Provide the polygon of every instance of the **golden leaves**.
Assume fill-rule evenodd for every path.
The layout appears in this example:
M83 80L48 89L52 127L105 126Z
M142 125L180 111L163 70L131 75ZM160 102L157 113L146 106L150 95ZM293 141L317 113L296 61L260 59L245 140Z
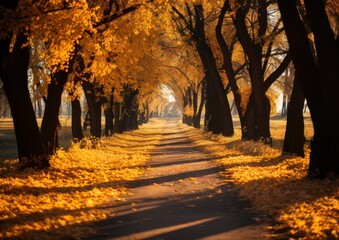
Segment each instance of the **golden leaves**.
M186 106L184 110L184 114L188 116L193 116L194 115L194 111L192 107L190 106Z
M158 141L159 136L147 134L147 126L143 126L138 130L103 140L97 149L80 148L79 144L73 144L69 151L59 150L56 155L52 157L51 162L52 168L45 172L34 172L29 169L23 172L14 170L18 161L13 162L7 161L0 166L0 220L2 224L0 234L0 238L12 237L28 239L51 239L80 238L93 233L93 229L87 224L106 218L110 213L108 209L102 207L114 201L123 201L129 190L124 186L127 181L134 180L142 174L148 157L148 153Z
M289 207L286 212L285 212L279 216L278 220L282 222L286 226L290 227L290 233L294 235L299 235L304 232L304 236L301 237L305 239L309 236L305 233L309 233L313 238L322 239L335 239L339 238L338 220L339 218L339 191L336 191L333 196L327 196L318 198L314 201L297 203Z
M24 10L26 15L31 15L30 22L30 39L35 41L38 40L38 45L43 46L43 48L37 48L39 55L46 63L49 68L53 71L60 69L67 69L68 63L75 49L75 43L79 43L84 34L96 31L92 27L94 16L86 1L72 1L67 3L67 7L64 7L63 2L55 1L50 1L47 8L42 9L46 13L39 12L38 14L34 13L34 14L29 11L29 5Z
M339 215L339 193L338 184L339 180L334 181L326 180L312 180L307 178L308 160L310 151L306 147L306 157L287 156L281 155L281 142L284 135L283 121L272 121L272 131L275 144L279 144L278 149L270 148L259 143L240 140L240 129L236 129L236 134L233 138L228 138L203 132L199 130L192 130L192 138L197 145L219 158L216 162L217 164L225 167L225 169L221 174L239 188L241 196L251 200L254 210L268 214L274 217L278 224L270 228L273 229L284 229L295 239L339 239L339 227L338 223ZM310 124L306 122L306 127Z

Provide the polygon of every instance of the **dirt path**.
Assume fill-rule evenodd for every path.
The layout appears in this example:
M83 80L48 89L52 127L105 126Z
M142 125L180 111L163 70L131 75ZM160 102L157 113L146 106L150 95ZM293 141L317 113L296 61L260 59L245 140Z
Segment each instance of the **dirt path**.
M249 213L246 209L249 205L238 198L231 186L218 175L218 168L210 162L213 160L210 156L194 146L190 141L185 133L185 129L178 126L177 121L169 120L163 130L163 139L152 154L150 169L143 178L132 183L132 196L127 202L117 203L113 206L115 216L99 224L102 232L108 233L95 239L214 239L265 239L266 232L263 225L258 225L253 219L254 215Z

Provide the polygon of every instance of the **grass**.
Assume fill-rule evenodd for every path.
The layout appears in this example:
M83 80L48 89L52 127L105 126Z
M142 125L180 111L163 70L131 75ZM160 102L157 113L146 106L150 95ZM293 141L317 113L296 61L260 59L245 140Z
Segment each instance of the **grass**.
M13 122L11 118L4 118L0 120L0 162L6 159L15 159L17 156L17 150L15 134L14 129ZM72 141L71 124L71 118L67 117L61 117L59 118L61 125L58 132L59 136L59 143L60 147L64 149L68 149L71 145ZM38 117L38 125L41 126L42 119ZM89 137L89 130L84 131L85 136Z

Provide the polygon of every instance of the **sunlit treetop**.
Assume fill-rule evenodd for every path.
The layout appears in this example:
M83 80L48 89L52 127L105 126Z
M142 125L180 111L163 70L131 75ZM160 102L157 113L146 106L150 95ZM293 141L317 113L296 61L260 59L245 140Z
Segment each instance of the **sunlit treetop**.
M185 80L198 81L202 79L203 71L198 60L193 46L186 44L186 40L179 34L173 21L173 7L183 12L187 11L187 6L191 8L195 4L203 4L205 15L208 21L206 26L209 42L213 49L217 49L215 40L210 36L214 36L214 23L211 19L217 14L224 1L200 1L196 0L188 1L155 0L133 1L87 1L83 0L71 1L36 1L22 0L15 12L5 12L13 19L19 19L11 28L15 29L19 26L27 32L29 42L34 48L34 54L38 60L44 62L44 66L54 72L60 70L67 70L71 72L80 66L76 57L73 69L69 70L69 63L75 54L79 55L83 61L82 74L88 73L86 80L95 81L103 86L104 90L108 92L113 88L122 90L125 83L137 87L144 82L164 81L169 78L164 76L166 71L156 71L156 64L161 65L161 60L151 60L150 56L162 58L159 42L172 42L175 48L181 47L181 50L174 49L182 58L173 63L173 56L171 57L172 61L167 61L166 65L172 65L171 75L183 75L178 82L185 89ZM188 76L185 76L173 67L181 69ZM39 78L46 81L50 78ZM240 54L234 54L235 58ZM195 64L188 64L187 61ZM0 23L0 28L4 26Z
M5 18L1 18L0 25L2 37L8 37L9 33L24 30L28 35L28 42L32 47L31 66L36 77L35 81L49 81L49 77L42 77L41 72L46 73L50 71L39 71L38 65L55 72L59 70L68 70L69 63L75 54L79 54L83 59L85 66L84 72L90 73L92 79L99 79L103 82L109 80L122 83L131 81L130 76L142 68L136 64L144 52L154 48L145 47L146 38L142 36L151 36L154 29L158 29L160 20L164 31L166 24L170 23L169 19L159 18L160 8L164 13L165 8L161 1L32 1L22 0L15 11L0 9Z

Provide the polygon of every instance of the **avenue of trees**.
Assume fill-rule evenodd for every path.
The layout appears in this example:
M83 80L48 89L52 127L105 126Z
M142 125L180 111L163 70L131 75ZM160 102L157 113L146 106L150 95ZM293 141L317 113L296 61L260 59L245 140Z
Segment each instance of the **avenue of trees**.
M85 110L81 108L79 97L84 94L87 103L91 137L96 138L135 129L168 107L165 91L171 91L182 111L184 123L200 129L202 117L206 131L231 137L234 133L232 114L236 109L241 124L242 140L247 141L253 140L272 145L270 129L270 115L275 112L278 92L283 92L284 98L283 111L288 113L283 153L304 156L305 141L303 115L305 99L309 108L314 128L314 136L311 142L309 177L335 177L339 172L339 127L336 122L339 117L339 69L338 32L339 6L335 0L231 0L219 1L197 0L184 1L160 0L95 0L2 0L0 4L0 100L4 103L2 91L7 97L15 128L20 166L42 168L49 166L49 159L58 147L58 118L63 92L66 92L72 107L72 133L75 141L84 138L81 115ZM36 114L32 105L32 90L35 99L42 99L45 106L41 128L37 125ZM100 126L102 113L105 119L105 127ZM28 84L28 72L33 80Z

